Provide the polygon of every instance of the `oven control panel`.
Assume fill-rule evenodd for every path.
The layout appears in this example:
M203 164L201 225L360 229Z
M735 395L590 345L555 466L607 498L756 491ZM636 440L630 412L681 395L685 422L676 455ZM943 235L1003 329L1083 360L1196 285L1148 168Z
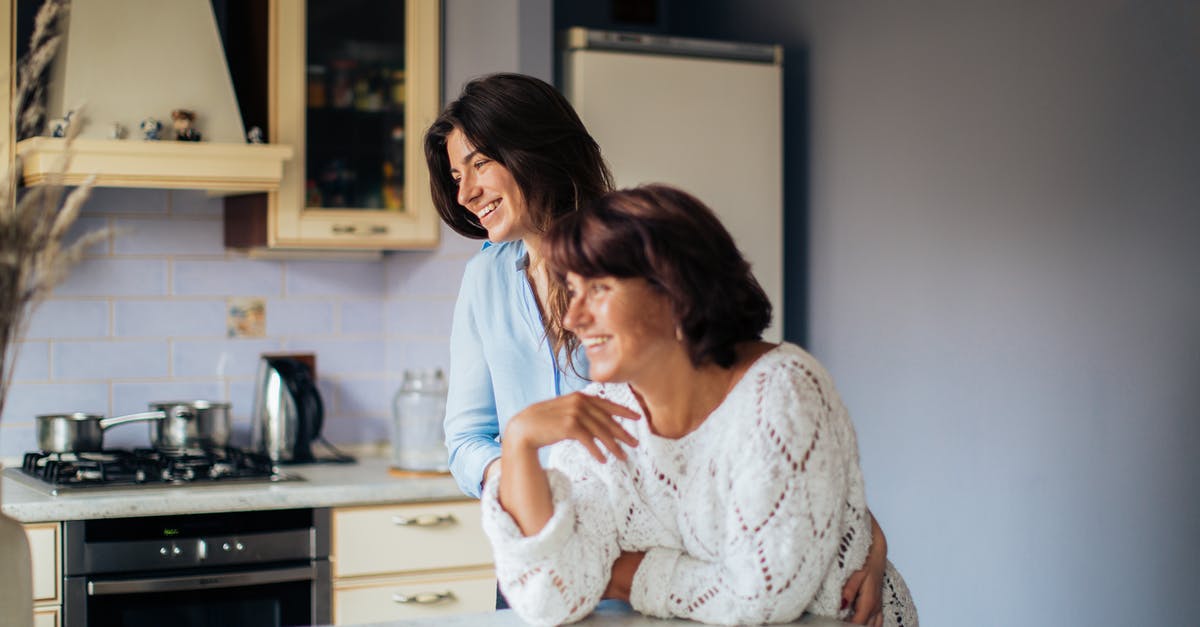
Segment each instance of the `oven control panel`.
M167 540L153 540L87 543L83 548L83 560L88 572L125 572L208 565L227 565L289 561L313 558L311 533L306 529L264 534L235 535Z

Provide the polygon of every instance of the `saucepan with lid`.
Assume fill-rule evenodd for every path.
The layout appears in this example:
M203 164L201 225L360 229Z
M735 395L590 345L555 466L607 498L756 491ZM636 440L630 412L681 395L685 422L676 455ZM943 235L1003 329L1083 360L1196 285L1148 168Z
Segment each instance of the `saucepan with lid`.
M161 421L166 415L160 410L107 418L99 415L80 412L37 415L37 434L40 451L56 453L94 452L103 450L103 435L105 430L116 425L139 421Z

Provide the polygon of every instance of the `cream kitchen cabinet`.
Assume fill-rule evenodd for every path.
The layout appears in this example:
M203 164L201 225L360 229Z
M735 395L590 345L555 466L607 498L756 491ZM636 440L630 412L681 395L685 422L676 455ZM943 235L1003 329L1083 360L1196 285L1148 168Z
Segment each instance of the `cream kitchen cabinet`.
M32 565L34 616L35 627L56 627L61 624L60 616L61 610L61 574L60 523L39 523L26 525L25 529L29 540Z
M266 50L237 63L252 63L265 55L268 69L264 111L268 139L294 147L297 156L285 165L281 184L277 192L226 198L225 246L264 256L285 256L292 251L370 251L435 247L439 241L439 219L431 201L422 145L423 133L440 111L441 0L406 0L402 2L368 2L364 0L268 0ZM255 100L250 95L239 93L239 99Z
M332 535L333 619L335 624L354 624L486 611L494 609L495 585L491 548L482 530L478 501L472 501L335 508L332 515Z

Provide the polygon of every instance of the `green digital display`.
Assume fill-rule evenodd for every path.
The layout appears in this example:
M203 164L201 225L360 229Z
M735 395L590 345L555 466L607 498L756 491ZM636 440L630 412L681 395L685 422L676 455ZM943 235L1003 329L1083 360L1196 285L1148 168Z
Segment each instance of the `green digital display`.
M164 537L172 537L180 535L180 530L177 528L164 528L162 532Z

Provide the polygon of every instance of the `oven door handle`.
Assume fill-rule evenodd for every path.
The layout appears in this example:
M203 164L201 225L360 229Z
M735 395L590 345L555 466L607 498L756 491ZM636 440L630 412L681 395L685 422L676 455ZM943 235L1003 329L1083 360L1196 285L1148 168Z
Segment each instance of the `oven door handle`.
M99 596L151 592L180 591L249 586L309 580L316 580L315 569L311 566L303 566L289 568L233 573L205 575L194 575L174 577L161 577L104 581L88 581L87 590L89 596Z

